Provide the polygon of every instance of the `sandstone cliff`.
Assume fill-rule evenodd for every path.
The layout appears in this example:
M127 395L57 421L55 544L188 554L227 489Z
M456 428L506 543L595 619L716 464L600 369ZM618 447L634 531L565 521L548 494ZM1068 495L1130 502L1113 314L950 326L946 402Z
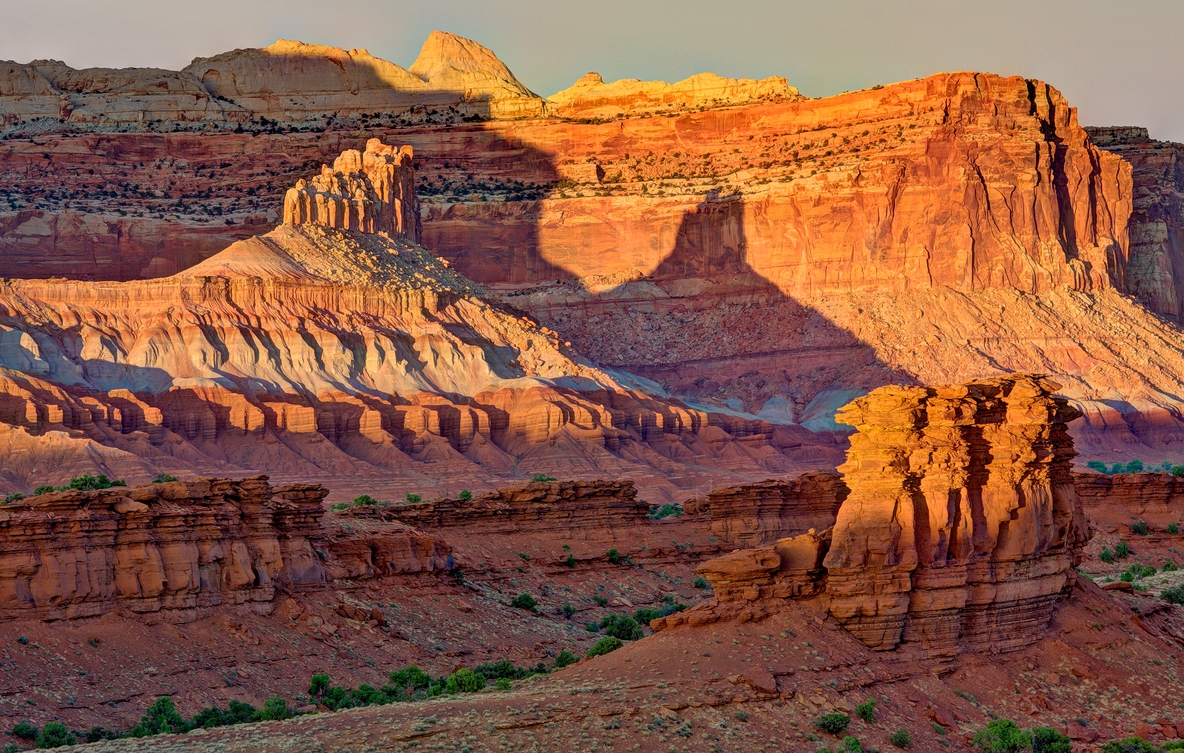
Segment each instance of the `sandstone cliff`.
M645 82L635 79L623 79L607 84L598 73L590 72L570 87L548 97L548 112L562 117L603 119L626 115L662 113L750 104L758 102L803 99L796 88L789 85L784 77L771 77L757 81L749 79L729 79L710 73L703 73L672 84L660 81Z
M216 608L238 606L265 615L273 610L278 588L324 587L335 577L362 577L447 568L447 546L408 528L389 532L377 542L354 536L335 536L322 525L324 487L297 484L273 490L265 476L243 480L205 479L108 490L55 492L6 504L0 510L0 619L36 618L46 620L89 618L114 610L125 610L151 622L187 623L210 615ZM368 551L368 569L351 566L360 547Z
M1073 587L1082 549L1090 534L1070 470L1074 450L1065 425L1080 414L1054 392L1057 386L1040 377L1020 375L942 387L882 387L840 409L839 420L856 427L846 463L838 467L850 492L840 505L833 528L785 538L763 548L739 550L699 567L716 589L716 604L654 621L655 629L709 623L718 619L759 620L784 608L785 599L819 596L818 605L867 646L929 661L949 660L965 650L1003 652L1020 649L1041 636L1060 598Z
M1151 139L1146 128L1112 127L1108 128L1087 128L1091 141L1103 149L1126 159L1132 164L1133 212L1130 222L1130 259L1127 265L1126 290L1152 310L1179 320L1184 311L1184 145Z

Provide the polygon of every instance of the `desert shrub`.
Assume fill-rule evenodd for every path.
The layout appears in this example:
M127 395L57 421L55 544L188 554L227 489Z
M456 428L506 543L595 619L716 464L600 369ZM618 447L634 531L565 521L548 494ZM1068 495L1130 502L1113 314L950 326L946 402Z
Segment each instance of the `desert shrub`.
M1177 534L1179 531L1179 525L1175 522L1171 522L1167 527L1167 532L1170 534ZM1180 467L1184 470L1184 465Z
M34 496L38 496L56 491L56 488L50 485L40 485L35 487L32 493Z
M570 568L574 568L577 564L573 554L569 553L567 557L564 561L565 565Z
M577 611L575 607L569 603L565 603L560 608L562 613L566 618L570 619Z
M877 705L876 701L871 698L866 701L856 706L855 711L860 718L868 722L873 722L875 718L875 709Z
M499 678L494 683L496 688L500 691L507 691L511 690L512 686L512 681L507 678Z
M1126 464L1125 469L1126 473L1136 473L1143 472L1145 468L1144 463L1140 460L1136 459L1131 461Z
M1173 477L1184 477L1184 465L1173 465L1170 472Z
M817 728L823 731L836 736L845 731L850 722L850 717L845 714L837 713L830 713L823 715L816 719L814 723Z
M193 727L210 728L248 723L257 720L259 713L252 705L232 699L229 704L229 708L225 710L217 707L206 707L193 718Z
M23 494L19 492L14 492L7 495L4 499L4 504L7 504L18 501L24 498Z
M1116 545L1114 555L1116 559L1124 559L1132 553L1128 545L1125 541L1121 541Z
M94 490L111 488L114 486L126 486L126 483L121 480L111 480L103 474L96 476L89 473L84 473L83 475L71 478L69 484L62 489L81 490Z
M896 730L889 735L889 742L896 747L903 749L907 749L911 743L911 734L905 729L901 728Z
M1072 747L1070 739L1056 730L1048 727L1034 727L1031 731L1033 753L1071 753Z
M1184 605L1184 583L1161 591L1160 598L1175 604Z
M664 617L677 612L683 611L688 608L686 604L676 603L671 599L666 599L660 608L642 608L635 611L633 617L636 622L643 626L647 626L651 620Z
M15 737L26 740L33 740L37 737L39 730L27 720L16 724L13 728L12 733Z
M606 554L607 559L614 565L619 564L620 560L620 552L615 548L611 548Z
M1115 558L1114 559L1114 555L1108 547L1103 547L1099 555L1101 560L1107 563L1113 563Z
M1114 463L1108 473L1111 475L1114 475L1124 473L1125 469L1124 464L1120 463Z
M36 739L36 747L40 749L48 749L74 745L77 741L76 736L63 724L59 722L48 722L41 730Z
M445 692L449 694L464 693L471 693L476 692L484 688L486 684L485 678L470 669L460 669L448 677L445 683Z
M1112 740L1105 744L1102 749L1102 753L1157 753L1157 747L1140 737L1129 737L1121 740Z
M842 741L842 747L843 753L863 753L863 748L858 738L851 736L847 736Z
M431 677L418 667L412 665L389 673L388 678L391 686L398 689L409 689L413 690L430 688L431 682Z
M153 477L152 483L156 484L173 482L177 481L177 478L167 473L158 473Z
M149 707L137 726L131 730L131 735L138 738L161 734L173 734L187 731L189 727L176 709L171 698L161 695Z
M263 709L259 712L258 719L262 721L270 721L287 719L293 716L292 712L287 708L287 703L284 699L277 696L272 696L264 704Z
M533 612L536 611L537 601L529 594L520 594L515 597L511 603L512 607L518 608Z
M640 625L631 616L615 613L607 616L600 621L599 628L609 636L615 637L621 640L636 640L644 637L644 633Z
M566 649L560 652L555 661L555 669L561 669L571 665L578 661L577 657Z
M355 506L374 506L378 505L378 500L369 495L360 495L354 499L352 504Z
M422 502L422 496L418 494L412 493L407 493L405 496L405 502L408 504L417 504Z
M536 473L531 478L531 482L537 483L552 482L556 481L557 479L544 473Z
M527 562L529 562L531 558L529 554L524 552L519 552L518 556L522 559Z
M607 606L608 602L607 598L597 595L592 597L593 601L599 606Z
M20 753L20 747L17 743L12 743L0 748L0 753Z
M588 652L587 656L590 658L607 654L620 648L625 644L619 639L612 636L607 636L600 639Z
M330 510L339 512L344 510L349 507L349 503L336 503L330 505Z
M987 727L978 731L974 736L972 742L982 753L1012 753L1030 748L1032 743L1031 733L1020 728L1014 721L1007 719L997 719L988 723Z
M511 661L503 659L497 662L486 662L475 667L473 671L480 675L487 680L493 680L505 678L512 679L520 679L536 674L531 670L515 666Z
M1171 560L1166 560L1160 569L1163 572L1173 572L1179 569L1177 565Z
M322 696L328 690L331 685L331 679L329 675L324 673L316 673L311 678L308 692L309 696L316 698Z
M1144 536L1148 534L1149 530L1148 524L1144 521L1138 520L1131 525L1131 531L1137 535Z
M672 516L679 517L683 514L683 509L682 505L676 504L665 504L661 505L655 505L651 507L648 518L657 520Z
M706 590L710 589L710 585L704 576L700 576L695 578L693 582L693 587L701 589Z
M466 489L467 490L461 490L457 498L461 501L471 501L473 497L472 492Z
M84 734L84 742L89 743L119 739L124 735L114 730L110 730L96 725Z
M1094 460L1087 463L1087 467L1097 472L1105 474L1107 471L1107 467L1105 463L1101 461Z

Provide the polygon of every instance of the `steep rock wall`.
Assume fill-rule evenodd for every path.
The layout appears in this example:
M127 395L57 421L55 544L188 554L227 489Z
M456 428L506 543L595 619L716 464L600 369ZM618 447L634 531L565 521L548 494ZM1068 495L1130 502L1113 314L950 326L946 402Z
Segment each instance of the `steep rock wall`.
M768 480L760 483L716 489L707 496L688 501L683 507L687 515L710 514L712 533L721 540L746 547L758 547L813 530L824 530L833 526L838 509L849 492L839 475L823 472L811 472L786 480Z

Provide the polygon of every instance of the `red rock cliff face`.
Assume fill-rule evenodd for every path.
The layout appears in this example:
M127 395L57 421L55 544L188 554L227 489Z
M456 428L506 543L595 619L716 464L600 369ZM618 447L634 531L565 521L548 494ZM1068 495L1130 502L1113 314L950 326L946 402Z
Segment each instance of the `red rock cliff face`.
M1091 141L1102 149L1128 160L1132 164L1133 212L1130 223L1130 255L1126 276L1126 290L1152 310L1179 320L1184 311L1184 145L1150 139L1146 128L1114 127L1110 128L1087 128Z
M688 515L710 514L712 534L724 541L748 547L767 545L781 539L815 530L825 530L833 525L838 510L849 491L838 475L824 472L812 472L784 481L769 480L761 483L717 489L705 497L689 501L683 508Z

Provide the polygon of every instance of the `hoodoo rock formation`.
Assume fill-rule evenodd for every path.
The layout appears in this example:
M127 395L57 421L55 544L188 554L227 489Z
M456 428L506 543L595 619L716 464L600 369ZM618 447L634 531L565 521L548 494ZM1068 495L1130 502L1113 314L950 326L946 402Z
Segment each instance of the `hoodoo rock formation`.
M1042 634L1059 600L1071 589L1089 532L1070 468L1074 452L1066 424L1080 415L1045 377L1018 375L943 387L882 387L842 408L838 419L855 427L847 462L839 468L850 491L840 505L833 528L784 538L762 548L740 550L704 564L697 570L711 581L717 592L716 604L654 621L655 628L708 623L721 618L760 619L784 608L784 599L819 596L821 607L868 647L929 660L949 660L964 651L1012 651L1023 647Z
M367 141L366 151L348 150L334 160L333 167L323 166L321 174L308 181L301 180L285 194L282 223L292 225L308 224L372 234L381 233L419 243L421 234L419 208L416 198L412 148L406 146L397 148L384 144L378 138Z
M381 537L378 543L356 536L334 536L322 526L324 488L313 484L272 488L264 477L241 480L209 479L104 490L55 492L9 503L0 512L0 619L34 618L49 620L94 617L118 608L153 622L185 623L208 616L219 606L240 606L263 615L273 610L278 588L323 587L336 577L371 577L384 574L445 569L448 565L448 546L408 527ZM367 568L352 567L359 547L366 549Z

